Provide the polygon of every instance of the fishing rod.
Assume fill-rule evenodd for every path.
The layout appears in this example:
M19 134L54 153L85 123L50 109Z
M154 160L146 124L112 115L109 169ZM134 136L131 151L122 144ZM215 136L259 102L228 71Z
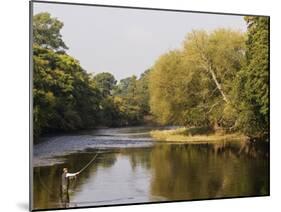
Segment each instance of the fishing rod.
M89 164L86 164L79 172L78 170L78 174L79 174L85 170L92 162L94 162L98 155L98 153L91 159L91 161L87 163Z
M39 181L40 183L50 196L51 193L52 195L52 193L46 185L41 178L40 171L41 168L39 166L39 170L38 175ZM94 161L97 157L99 153L95 153L97 154L92 158L90 162L89 162L78 172L77 173L79 174L83 171L93 162L94 162Z

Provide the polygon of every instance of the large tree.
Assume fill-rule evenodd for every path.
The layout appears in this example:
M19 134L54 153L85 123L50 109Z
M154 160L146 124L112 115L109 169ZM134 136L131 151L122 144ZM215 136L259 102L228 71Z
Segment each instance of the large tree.
M36 138L42 133L56 130L73 130L93 127L98 124L100 108L100 104L102 97L92 76L86 73L86 71L80 66L79 61L68 55L62 50L67 48L63 41L60 33L63 23L56 19L51 17L49 13L39 13L33 17L33 35L34 39L33 48L33 101L34 133Z
M269 18L265 17L249 16L245 18L248 26L246 46L246 62L240 72L236 81L236 101L239 108L239 126L242 131L249 134L259 136L265 135L268 133L269 117Z
M189 33L184 43L185 58L190 64L196 68L196 72L203 74L208 80L209 84L204 86L205 90L207 88L206 92L207 98L202 106L208 110L207 114L211 123L213 124L215 128L219 126L233 129L237 121L237 108L233 99L233 83L239 71L245 62L245 36L242 32L229 29L225 29L218 29L211 32L201 31L194 31Z
M202 71L206 73L210 78L213 82L216 87L217 92L219 92L224 102L229 103L230 98L227 94L231 88L231 81L234 79L237 72L241 67L243 65L245 48L244 46L245 38L241 32L228 29L219 29L210 33L203 31L194 31L189 33L184 43L184 47L185 51L186 59L191 61L196 64L198 71Z
M62 39L61 30L63 26L63 23L56 18L51 17L50 13L45 12L44 12L36 14L33 18L33 40L34 44L38 45L45 48L49 48L55 50L61 50L68 49L68 48Z
M172 51L165 54L160 57L152 68L149 79L150 106L152 114L156 117L157 121L163 124L188 125L204 125L206 121L203 110L205 109L197 106L202 102L203 104L203 97L200 93L202 88L201 83L205 81L201 79L202 75L195 74L193 66L189 66L184 58L183 52L179 51Z
M100 109L101 95L94 81L81 67L78 61L66 54L59 54L51 50L35 46L33 50L34 54L33 58L34 64L33 82L34 110L34 132L36 136L42 132L46 132L52 130L72 130L93 127L98 121L97 113Z
M156 62L152 69L150 80L150 105L153 113L161 123L192 125L220 125L226 127L231 127L235 121L234 111L232 100L232 84L235 77L244 62L244 45L245 39L244 35L240 32L227 29L220 29L212 32L200 31L194 31L189 33L185 41L183 50L174 51L164 55Z

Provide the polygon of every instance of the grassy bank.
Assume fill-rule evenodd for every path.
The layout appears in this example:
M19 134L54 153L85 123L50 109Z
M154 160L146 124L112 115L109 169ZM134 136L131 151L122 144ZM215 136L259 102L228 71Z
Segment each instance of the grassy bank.
M194 128L187 128L183 127L181 128L174 129L168 130L158 130L152 131L150 132L151 136L157 140L157 141L161 141L166 142L164 141L173 142L194 143L215 143L223 141L243 140L247 140L248 138L247 136L237 133L233 133L213 132L209 132L209 131L204 134L201 132L200 134L194 133Z

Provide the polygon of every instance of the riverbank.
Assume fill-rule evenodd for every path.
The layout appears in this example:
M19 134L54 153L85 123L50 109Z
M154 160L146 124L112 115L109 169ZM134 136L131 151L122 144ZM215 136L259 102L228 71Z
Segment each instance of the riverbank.
M239 133L231 133L215 132L204 134L192 134L190 129L188 128L183 127L181 128L174 129L168 130L155 130L150 132L151 137L158 141L162 141L175 142L192 143L196 144L196 143L200 144L205 143L215 143L223 141L243 140L245 141L249 139L249 137Z

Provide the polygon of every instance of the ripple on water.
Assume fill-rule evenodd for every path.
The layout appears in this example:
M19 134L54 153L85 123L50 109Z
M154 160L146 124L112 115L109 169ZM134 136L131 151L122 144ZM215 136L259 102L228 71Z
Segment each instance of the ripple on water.
M63 156L90 148L100 149L115 148L132 148L149 147L153 144L153 140L149 136L148 132L131 132L133 133L123 132L111 131L107 132L104 130L96 133L92 133L79 135L65 135L46 137L43 138L41 143L34 145L33 154L33 166L44 166L51 165L59 163L64 163L64 159L60 157L61 158L56 158L56 156Z

